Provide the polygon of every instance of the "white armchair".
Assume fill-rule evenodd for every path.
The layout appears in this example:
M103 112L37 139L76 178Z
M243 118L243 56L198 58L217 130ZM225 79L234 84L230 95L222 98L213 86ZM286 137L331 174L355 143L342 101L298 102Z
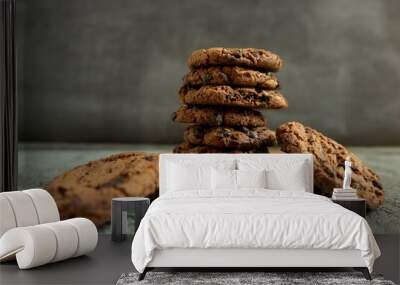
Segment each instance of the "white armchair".
M98 236L97 230L95 226L90 220L83 218L78 218L60 221L59 213L55 201L47 191L40 189L29 189L31 190L8 192L0 193L0 262L16 258L18 265L20 269L27 269L45 264L83 255L95 249L97 244Z

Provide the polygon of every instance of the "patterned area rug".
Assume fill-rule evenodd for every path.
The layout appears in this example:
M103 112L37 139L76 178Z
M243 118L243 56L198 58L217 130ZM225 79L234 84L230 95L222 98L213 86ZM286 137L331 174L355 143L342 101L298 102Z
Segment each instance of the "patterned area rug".
M275 285L314 284L340 285L351 284L365 284L394 285L393 281L384 280L382 276L373 275L373 281L366 280L360 272L320 272L316 273L308 272L222 272L148 272L144 280L138 281L138 273L134 273L122 274L116 284L119 285L131 285L138 284L142 285L149 284L155 284L159 285L168 284L176 285L191 284L211 284L215 285L220 284L224 285L243 284L271 284Z

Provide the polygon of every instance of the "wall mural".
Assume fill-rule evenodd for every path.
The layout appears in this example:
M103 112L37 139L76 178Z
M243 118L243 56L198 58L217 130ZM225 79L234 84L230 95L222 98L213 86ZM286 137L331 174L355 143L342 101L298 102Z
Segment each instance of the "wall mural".
M394 36L400 20L395 11L400 8L400 3L356 0L346 4L346 9L337 1L257 1L245 7L242 1L112 1L61 2L20 0L17 4L17 33L19 106L19 157L18 189L45 187L54 196L63 219L78 216L89 218L106 232L110 219L110 201L113 196L145 196L154 199L158 194L158 153L312 153L314 157L314 192L330 197L334 188L342 187L346 159L351 162L352 178L351 186L368 205L367 218L374 233L400 233L400 107L400 38Z

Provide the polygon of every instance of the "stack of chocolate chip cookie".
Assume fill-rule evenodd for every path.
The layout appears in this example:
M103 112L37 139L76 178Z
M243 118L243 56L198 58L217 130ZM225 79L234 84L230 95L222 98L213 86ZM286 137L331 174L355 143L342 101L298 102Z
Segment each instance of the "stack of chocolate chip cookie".
M184 132L184 141L173 150L177 153L215 153L268 152L268 146L274 145L276 141L275 132L267 128L265 119L257 109L279 109L287 107L287 102L281 93L277 91L279 83L274 73L282 67L282 61L279 56L263 49L243 48L211 48L194 51L188 60L190 72L183 77L184 85L179 91L180 101L182 105L173 115L173 121L191 124Z

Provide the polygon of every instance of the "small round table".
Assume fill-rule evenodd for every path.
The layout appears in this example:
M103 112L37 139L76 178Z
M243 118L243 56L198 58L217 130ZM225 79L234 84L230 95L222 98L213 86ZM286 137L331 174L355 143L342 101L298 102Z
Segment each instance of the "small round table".
M150 204L150 199L142 197L120 197L112 199L112 211L111 215L112 241L123 241L129 233L134 235L139 226L140 222L144 216ZM134 227L133 232L128 232L128 215L133 213L134 217Z

